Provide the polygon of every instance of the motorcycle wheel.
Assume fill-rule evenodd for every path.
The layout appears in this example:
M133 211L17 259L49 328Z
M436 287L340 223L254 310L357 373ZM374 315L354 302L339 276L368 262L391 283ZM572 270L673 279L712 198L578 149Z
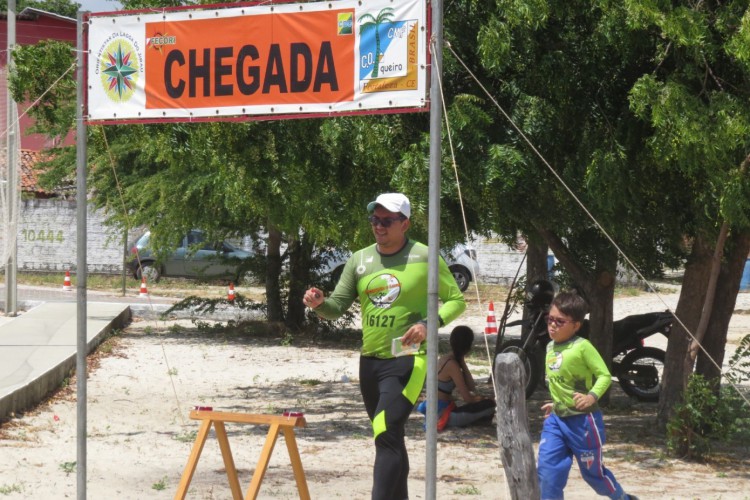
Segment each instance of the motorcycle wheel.
M523 341L519 339L510 339L503 342L496 354L496 356L503 353L512 353L518 355L523 363L526 377L525 394L527 400L534 392L543 374L543 353L538 349L534 349L531 353L531 355L527 355L527 352L523 350Z
M665 351L652 347L644 347L635 349L626 354L620 363L617 375L619 383L625 393L645 402L657 402L659 398L665 358Z

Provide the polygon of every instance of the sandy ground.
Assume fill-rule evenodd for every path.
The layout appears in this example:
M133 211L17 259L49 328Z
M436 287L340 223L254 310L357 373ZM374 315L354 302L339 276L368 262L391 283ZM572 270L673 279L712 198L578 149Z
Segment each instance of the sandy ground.
M136 322L94 357L88 381L87 497L93 499L172 499L189 456L198 423L187 418L194 405L212 406L216 410L250 413L279 414L286 408L304 411L308 426L296 434L311 496L315 499L369 499L374 452L369 425L358 390L358 353L353 345L324 342L313 347L297 341L285 346L285 338L220 335L205 327L198 329L185 322ZM666 458L662 437L654 432L655 405L630 401L614 383L610 408L605 409L609 441L605 447L605 462L628 491L644 499L750 499L750 451L734 450L706 465ZM76 405L73 385L40 407L0 427L0 499L56 499L76 497ZM492 499L508 498L494 425L442 432L438 437L438 468L437 499L465 498ZM187 497L196 499L231 499L219 446L212 432L202 454ZM268 428L228 423L229 438L243 491L248 488ZM298 498L286 448L282 442L278 442L258 498ZM407 426L407 444L411 460L410 498L425 498L425 439L422 416L414 412ZM750 332L750 294L742 294L731 327L733 340ZM648 296L617 300L616 315L664 308ZM537 446L541 422L539 407L546 394L540 389L528 403L532 439ZM568 499L587 499L595 497L573 467L566 493ZM478 379L485 381L490 368L479 362L470 366ZM464 322L483 323L483 312L470 311ZM480 390L493 392L488 385Z

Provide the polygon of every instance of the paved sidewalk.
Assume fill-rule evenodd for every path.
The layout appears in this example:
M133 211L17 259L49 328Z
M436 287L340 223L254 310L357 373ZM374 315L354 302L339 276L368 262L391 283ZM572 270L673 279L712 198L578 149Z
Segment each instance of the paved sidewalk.
M49 392L57 388L75 367L77 344L77 304L73 302L46 302L0 324L0 420L25 410L42 401ZM130 321L131 313L128 304L87 302L87 336L88 352L92 351L112 329L122 328Z
M59 387L63 380L75 369L77 344L77 290L65 291L60 288L20 285L16 288L18 314L14 317L0 315L0 420L24 411L42 401L49 392ZM157 318L180 299L168 297L111 294L97 291L87 290L86 296L88 353L92 352L111 330L123 328L135 317L151 319ZM256 312L238 310L230 306L218 308L210 318L217 320L236 319L240 317L259 316ZM0 310L5 311L5 283L0 285ZM176 312L174 317L189 318L195 315L191 310Z

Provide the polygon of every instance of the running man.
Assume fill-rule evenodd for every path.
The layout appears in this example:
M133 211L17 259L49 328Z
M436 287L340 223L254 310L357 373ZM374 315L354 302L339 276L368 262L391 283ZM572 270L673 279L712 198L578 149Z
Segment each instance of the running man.
M376 450L372 496L373 500L408 500L409 459L405 445L405 425L423 387L426 376L427 298L427 246L407 238L406 233L410 226L411 207L408 198L400 193L384 193L366 206L376 243L353 254L347 262L334 292L327 299L317 287L308 289L303 298L303 303L325 319L338 319L358 297L361 302L363 342L360 360L360 388L368 415L372 423ZM440 257L439 270L439 297L442 303L439 312L440 326L447 324L459 316L466 307L463 297L446 263ZM394 356L392 349L398 350L400 344L404 347L416 344L419 349L412 355Z

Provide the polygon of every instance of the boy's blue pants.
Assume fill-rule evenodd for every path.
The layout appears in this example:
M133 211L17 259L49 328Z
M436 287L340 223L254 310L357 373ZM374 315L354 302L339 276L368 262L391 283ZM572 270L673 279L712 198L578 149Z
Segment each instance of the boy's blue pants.
M607 496L612 499L628 499L612 473L602 463L602 447L605 441L605 433L601 411L591 413L564 417L559 417L553 413L544 421L540 442L537 468L542 500L556 500L564 498L563 491L567 482L573 456L575 456L583 478L599 495Z

